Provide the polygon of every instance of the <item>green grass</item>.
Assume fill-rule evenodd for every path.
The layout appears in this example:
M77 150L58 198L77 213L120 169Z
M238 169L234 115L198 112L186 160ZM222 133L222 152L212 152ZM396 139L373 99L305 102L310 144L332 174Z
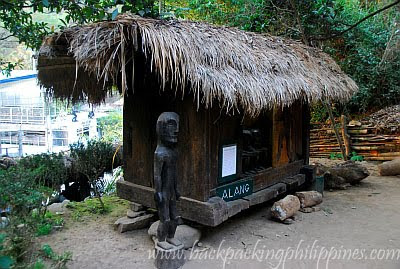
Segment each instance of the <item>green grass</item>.
M129 205L129 201L120 198L115 195L111 195L107 196L103 196L102 200L105 206L105 210L103 210L98 199L96 198L92 198L82 202L72 202L68 203L66 207L71 211L71 215L74 220L80 220L81 218L90 217L97 215L105 215L105 214L117 217L126 214L126 210L128 209Z
M54 214L48 211L47 211L43 218L41 218L36 214L34 212L33 216L36 220L37 222L36 235L39 236L47 235L51 233L53 229L54 226L63 226L64 224L64 219L59 215Z

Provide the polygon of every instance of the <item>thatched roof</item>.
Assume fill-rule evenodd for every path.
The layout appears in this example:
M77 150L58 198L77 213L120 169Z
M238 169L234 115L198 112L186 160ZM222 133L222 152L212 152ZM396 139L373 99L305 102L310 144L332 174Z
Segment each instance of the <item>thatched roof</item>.
M233 28L211 26L203 23L184 21L165 21L142 18L130 15L121 15L115 21L103 22L69 28L45 41L39 53L38 72L39 83L57 97L79 99L86 95L92 103L104 98L106 92L119 81L120 88L124 91L129 86L127 77L133 73L127 74L127 66L135 62L135 55L141 54L151 66L151 70L159 79L161 89L165 89L167 85L178 85L176 91L192 91L198 105L203 104L207 107L217 103L227 109L240 108L253 115L276 105L289 105L297 99L316 101L326 98L338 101L345 101L357 90L357 86L328 55L315 48L308 47L298 42L272 36L246 32Z

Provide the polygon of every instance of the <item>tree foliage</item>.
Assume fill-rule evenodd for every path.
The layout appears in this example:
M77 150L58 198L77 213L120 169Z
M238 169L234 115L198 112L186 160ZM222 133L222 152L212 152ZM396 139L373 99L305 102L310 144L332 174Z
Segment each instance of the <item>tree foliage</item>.
M122 113L120 112L115 111L110 113L106 116L98 118L97 121L97 125L100 130L102 138L106 141L113 143L121 143L122 141L123 119Z
M350 75L359 85L360 90L348 104L348 108L352 111L364 111L400 102L400 4L366 20L350 31L342 32L368 15L382 7L382 1L334 0L320 0L312 1L292 0L288 1L278 0L189 0L184 10L179 15L193 19L204 20L217 24L239 27L245 31L265 32L298 40L312 46L321 47L335 59L346 73Z
M134 0L59 0L55 1L51 0L0 0L0 28L4 28L9 34L3 37L0 37L0 41L12 38L17 38L18 42L23 43L28 47L37 50L40 46L44 37L63 27L73 24L80 24L105 20L113 20L120 12L129 12L143 16L150 16L154 17L158 15L158 8L154 0L132 1ZM9 61L5 57L0 55L0 71L4 73L8 73L17 66L17 62ZM38 16L38 14L50 14L44 21L42 16ZM55 18L48 21L53 15Z
M88 180L91 184L96 195L103 209L106 210L102 201L100 192L97 187L98 182L101 175L106 171L110 171L112 167L114 152L113 145L109 142L98 140L88 140L87 143L80 142L70 145L70 155L74 160L75 165L78 172L86 176Z
M34 14L39 13L65 13L64 19L60 18L60 25L65 26L71 23L76 23L80 24L89 22L115 19L119 12L131 12L135 14L147 15L154 16L154 0L137 1L119 0L77 0L73 1L67 0L59 0L55 1L49 0L0 0L0 18L4 28L10 32L12 36L16 37L20 42L24 42L29 48L37 49L40 47L43 37L54 31L54 27L45 22L36 20Z
M49 153L42 153L44 154L31 155L23 157L19 160L18 165L23 169L30 171L31 175L33 175L35 185L48 187L53 190L57 190L67 179L67 169L64 163L64 158L63 154Z

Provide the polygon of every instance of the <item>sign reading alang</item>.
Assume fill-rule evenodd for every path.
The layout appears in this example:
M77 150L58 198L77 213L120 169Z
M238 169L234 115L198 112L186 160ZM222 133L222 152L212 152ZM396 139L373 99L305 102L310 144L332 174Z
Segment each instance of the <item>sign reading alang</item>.
M238 182L234 182L217 188L216 191L217 195L226 201L231 201L248 195L252 194L253 190L253 180L251 179L245 179L247 180L242 180Z

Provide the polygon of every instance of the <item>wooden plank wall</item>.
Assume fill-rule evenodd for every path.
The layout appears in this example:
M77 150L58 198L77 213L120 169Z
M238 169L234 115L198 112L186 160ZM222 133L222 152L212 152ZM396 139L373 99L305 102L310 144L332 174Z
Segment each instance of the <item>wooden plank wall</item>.
M304 152L307 150L305 146L307 137L305 137L307 134L306 130L307 126L304 121L303 116L304 116L303 109L307 107L300 102L294 103L290 108L275 108L273 112L273 134L272 167L279 167L298 160L306 159L307 152Z
M142 91L125 97L124 120L124 156L125 180L142 186L153 187L153 164L154 152L157 145L156 124L157 118L162 112L169 111L175 111L180 117L180 123L179 140L177 145L179 154L178 165L178 171L179 189L182 195L188 197L202 201L208 200L209 188L207 183L208 173L206 158L206 141L205 130L207 119L207 114L204 109L196 110L190 97L181 100L180 98L171 98L164 94L157 97L152 96L149 92Z

